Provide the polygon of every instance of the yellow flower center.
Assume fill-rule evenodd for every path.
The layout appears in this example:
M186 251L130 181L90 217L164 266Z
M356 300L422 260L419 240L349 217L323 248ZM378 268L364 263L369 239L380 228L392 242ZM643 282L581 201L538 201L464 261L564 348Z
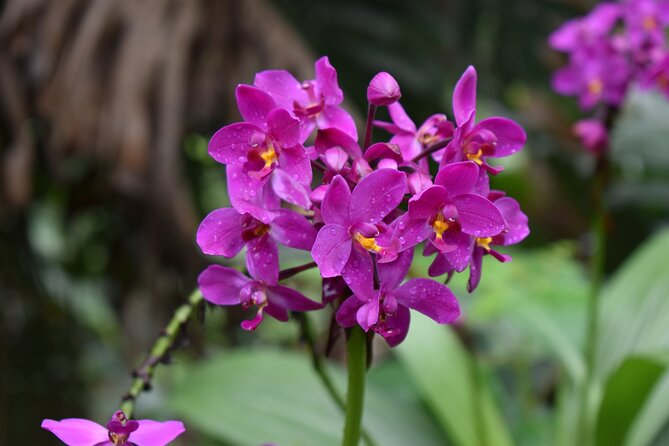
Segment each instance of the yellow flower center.
M602 93L603 89L603 82L599 79L592 79L588 84L587 86L588 92L592 94L593 95L598 96Z
M126 444L128 437L128 435L118 434L113 432L109 432L108 436L111 442L115 445L120 445L118 446L124 445Z
M274 147L271 143L267 149L267 150L261 153L260 152L260 156L265 162L265 168L271 167L271 166L277 159L277 155L275 151Z
M437 238L441 239L444 232L449 229L449 224L445 220L443 214L439 213L436 217L432 224L435 233Z
M489 246L492 241L492 237L487 237L483 238L477 237L476 240L476 245L480 247L487 251L491 250L490 246Z
M364 249L368 251L378 252L382 249L376 242L374 237L365 237L359 233L355 233L354 238Z
M466 158L470 161L472 161L478 165L482 165L483 163L481 159L482 154L482 149L479 149L477 153L473 154L472 153L468 153L466 154Z
M419 136L418 141L425 146L428 146L438 141L439 139L437 136L426 132Z
M647 16L643 18L642 24L643 28L647 31L651 31L655 30L657 26L657 22L654 17L650 16Z

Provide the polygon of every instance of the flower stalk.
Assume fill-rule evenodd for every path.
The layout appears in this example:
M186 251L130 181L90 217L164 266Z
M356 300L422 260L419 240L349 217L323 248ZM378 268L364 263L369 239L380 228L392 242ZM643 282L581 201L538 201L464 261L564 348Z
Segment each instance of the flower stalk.
M203 298L202 294L199 289L195 289L189 297L186 303L177 308L172 318L159 337L151 348L149 354L142 363L140 367L133 372L134 378L128 391L123 397L123 401L121 409L127 418L131 419L134 411L136 399L142 392L150 390L151 386L151 381L156 367L163 360L173 347L178 335L189 319L198 305L202 302Z
M358 446L361 434L363 411L365 384L366 365L367 359L366 349L367 337L364 331L360 327L356 326L351 329L347 343L348 375L348 389L346 405L346 411L343 442L342 446Z
M593 420L590 413L592 389L595 379L595 364L596 358L599 326L600 296L605 274L606 246L606 224L607 216L604 199L609 177L609 163L608 154L609 148L607 144L598 156L593 182L593 193L592 197L593 213L591 227L592 239L592 254L590 260L590 270L591 274L586 326L587 328L584 353L586 364L586 375L583 383L579 422L579 437L583 445L592 445L593 437ZM617 107L607 107L604 120L607 134L611 131L617 112Z

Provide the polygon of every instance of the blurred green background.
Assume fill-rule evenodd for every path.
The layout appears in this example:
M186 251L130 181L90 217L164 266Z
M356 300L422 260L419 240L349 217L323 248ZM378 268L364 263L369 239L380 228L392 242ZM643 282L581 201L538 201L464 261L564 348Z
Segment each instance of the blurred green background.
M494 184L519 200L530 219L531 236L513 251L514 262L503 266L486 258L482 286L473 296L465 293L463 276L452 284L466 311L456 330L436 327L415 316L408 341L391 353L379 342L371 375L365 426L380 445L574 445L574 417L585 365L580 353L584 335L590 220L592 160L571 136L570 125L582 115L572 99L556 96L549 88L550 73L564 61L546 47L546 36L565 20L588 11L595 2L575 0L360 1L242 0L96 0L0 0L0 425L0 445L58 444L38 426L43 418L86 417L106 421L130 382L129 371L136 367L175 307L189 294L206 262L193 241L198 222L208 211L228 205L223 169L206 155L208 137L220 127L238 119L233 92L237 83L252 83L255 71L287 68L302 80L312 77L313 61L328 54L353 115L364 116L366 84L378 70L393 73L402 88L402 103L417 124L435 112L451 115L450 98L455 81L470 63L479 70L479 115L503 115L517 120L529 132L527 148L508 162ZM631 91L614 129L612 153L614 172L606 203L608 210L607 286L604 291L595 389L600 405L591 409L599 444L660 445L669 443L669 386L664 353L669 346L669 269L667 265L669 206L669 104L656 93ZM159 368L154 391L140 396L138 417L181 417L190 429L177 445L338 444L342 418L317 381L295 324L265 323L255 335L239 330L240 310L207 308L200 322L192 320L171 365ZM314 298L320 294L315 274L302 274L292 282ZM319 347L325 340L329 314L311 315L319 331ZM336 348L329 364L342 385L342 354ZM282 252L288 266L304 261L304 253ZM425 275L425 260L412 270L413 275Z

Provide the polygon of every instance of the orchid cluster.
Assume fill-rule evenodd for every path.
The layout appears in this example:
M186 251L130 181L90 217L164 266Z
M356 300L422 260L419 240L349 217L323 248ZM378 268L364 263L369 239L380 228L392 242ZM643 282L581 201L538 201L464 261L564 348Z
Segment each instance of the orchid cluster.
M669 0L622 0L618 2L602 2L586 16L570 20L550 35L548 44L555 50L568 54L569 64L555 73L552 83L555 90L560 94L577 97L581 108L587 112L598 105L615 109L621 104L630 86L636 84L643 88L656 87L669 97L669 51L666 40L667 27L669 23ZM588 150L599 154L609 144L605 118L583 119L575 124L574 132Z
M353 117L342 106L344 95L338 85L337 73L326 56L315 62L315 79L300 81L283 69L257 73L253 85L239 85L235 92L242 121L225 126L215 133L208 146L209 155L226 166L228 190L232 207L215 210L202 221L196 239L204 254L233 258L246 246L246 275L234 269L211 264L199 277L199 285L205 299L217 305L240 305L255 312L252 318L241 323L245 330L255 330L266 315L287 322L289 313L316 310L333 305L338 325L379 333L393 347L406 337L412 308L440 323L453 323L460 314L458 301L447 285L425 277L406 280L417 245L424 244L423 255L435 256L428 274L435 277L469 270L469 291L475 290L481 277L482 259L488 255L504 263L511 259L496 248L517 243L528 235L527 219L516 201L489 187L489 177L504 170L492 164L492 159L512 155L523 147L527 135L516 122L498 116L476 122L476 69L469 67L458 82L453 93L454 123L443 114L433 115L418 127L399 103L400 89L394 78L384 71L373 78L366 92L370 111L361 144ZM297 269L317 266L323 279L323 299L319 303L280 283L285 276L280 269L279 245L310 252L315 263ZM374 120L376 109L386 106L391 122ZM373 126L389 134L386 140L372 143ZM433 176L428 158L435 162Z

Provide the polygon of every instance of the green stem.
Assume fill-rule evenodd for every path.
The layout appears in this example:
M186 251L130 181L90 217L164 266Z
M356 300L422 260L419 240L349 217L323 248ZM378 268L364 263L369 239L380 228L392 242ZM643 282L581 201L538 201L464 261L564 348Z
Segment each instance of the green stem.
M605 147L598 157L594 178L592 202L593 210L591 234L593 238L592 253L590 267L591 275L589 297L587 312L585 348L584 352L586 364L585 376L581 390L581 394L578 431L580 444L587 446L593 444L593 420L590 413L592 390L595 380L595 367L599 327L600 295L605 273L606 245L606 224L607 216L604 199L604 195L608 185L609 175L609 166L608 153L609 147ZM604 120L608 132L610 132L618 109L608 108Z
M373 129L373 123L376 111L376 106L370 103L368 107L368 111L365 129L365 135L363 144L362 148L364 152L370 145L372 137Z
M366 335L360 327L356 326L351 329L347 343L348 359L348 390L346 406L346 413L344 431L344 435L342 443L343 446L358 446L361 433L363 410L365 384L366 362L367 358L366 353Z
M303 338L309 349L312 361L312 365L328 394L342 412L346 411L346 405L344 399L337 390L332 379L327 370L325 362L322 356L317 350L315 337L307 313L296 312L292 315L297 319L300 324ZM377 446L370 435L363 426L360 432L367 446Z
M148 355L142 363L140 367L133 372L134 378L128 391L124 396L121 409L129 420L131 419L134 411L136 398L143 392L151 389L151 380L156 367L165 357L172 348L179 333L203 298L202 294L199 289L195 289L189 297L187 302L176 309L172 318L159 337L152 346Z

